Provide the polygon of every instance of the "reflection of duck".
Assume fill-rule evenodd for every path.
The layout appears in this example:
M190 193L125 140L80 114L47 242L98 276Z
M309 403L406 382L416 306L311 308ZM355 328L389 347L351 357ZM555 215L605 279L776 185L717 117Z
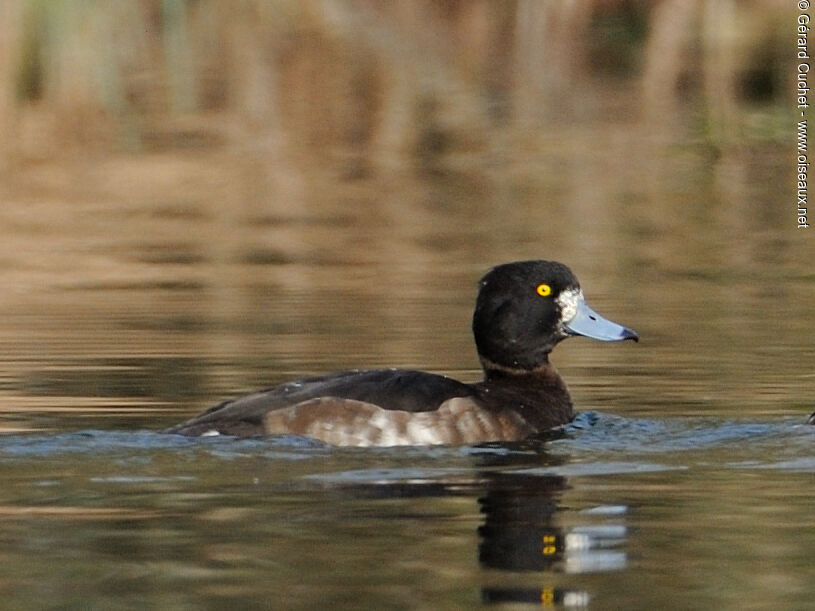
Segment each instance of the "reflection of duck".
M487 479L488 485L486 494L479 499L480 509L485 521L480 527L479 561L484 567L516 571L542 571L551 569L554 564L562 561L564 550L564 535L561 527L554 524L553 516L557 510L561 494L566 488L566 480L559 476L542 476L511 473L489 473Z
M394 369L344 372L302 379L220 404L166 431L186 435L236 435L293 434L309 436L334 445L369 446L459 444L520 439L571 421L572 407L566 386L547 357L556 344L570 335L581 335L604 341L637 340L637 333L601 317L585 304L577 279L567 267L557 262L527 261L501 265L490 270L481 281L472 326L478 352L484 371L484 380L470 385L446 377L424 372Z

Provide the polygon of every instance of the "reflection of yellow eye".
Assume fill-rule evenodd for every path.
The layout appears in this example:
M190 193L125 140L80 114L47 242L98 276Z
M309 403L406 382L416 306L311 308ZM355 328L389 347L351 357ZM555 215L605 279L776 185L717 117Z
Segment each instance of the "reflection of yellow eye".
M552 291L550 285L546 284L541 284L537 286L536 291L539 296L546 297L550 296Z

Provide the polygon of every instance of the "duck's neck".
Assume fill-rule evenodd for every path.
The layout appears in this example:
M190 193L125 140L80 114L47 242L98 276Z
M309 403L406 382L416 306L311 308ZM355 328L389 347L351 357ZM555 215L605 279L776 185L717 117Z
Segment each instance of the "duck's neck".
M478 385L493 406L510 407L516 410L536 429L541 430L569 422L573 417L571 400L566 385L553 365L547 361L530 370L497 365L482 358L482 363L484 370L484 380Z
M539 389L544 392L551 392L555 390L561 390L568 395L566 386L555 367L548 361L539 365L533 369L519 369L495 364L482 359L482 363L484 371L484 384L502 386L522 387Z

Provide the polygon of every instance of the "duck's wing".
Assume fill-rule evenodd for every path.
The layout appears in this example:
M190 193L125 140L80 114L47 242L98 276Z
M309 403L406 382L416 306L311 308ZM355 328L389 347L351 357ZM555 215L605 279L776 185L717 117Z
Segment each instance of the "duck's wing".
M324 439L325 435L313 435L315 428L335 430L343 429L357 438L371 434L371 427L384 429L388 426L383 420L393 420L397 425L406 424L411 414L436 411L441 406L452 399L467 399L467 407L473 407L477 392L470 386L448 377L417 371L388 369L386 370L352 371L298 380L232 400L225 401L189 420L172 427L164 432L195 436L213 434L244 436L287 433L309 435ZM328 441L340 445L382 445L374 443L350 443ZM458 402L459 409L465 408Z

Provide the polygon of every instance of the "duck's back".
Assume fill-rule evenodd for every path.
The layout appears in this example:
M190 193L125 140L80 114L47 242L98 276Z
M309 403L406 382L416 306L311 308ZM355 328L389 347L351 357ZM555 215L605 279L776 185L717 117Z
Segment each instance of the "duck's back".
M311 436L336 445L397 445L419 443L418 439L424 439L423 443L456 443L461 436L456 423L464 411L479 407L478 393L474 387L444 376L411 370L387 369L363 371L351 371L301 379L219 404L192 419L172 427L167 432L194 436L218 434L243 436L271 434L297 434ZM435 431L422 431L425 427L440 429Z

